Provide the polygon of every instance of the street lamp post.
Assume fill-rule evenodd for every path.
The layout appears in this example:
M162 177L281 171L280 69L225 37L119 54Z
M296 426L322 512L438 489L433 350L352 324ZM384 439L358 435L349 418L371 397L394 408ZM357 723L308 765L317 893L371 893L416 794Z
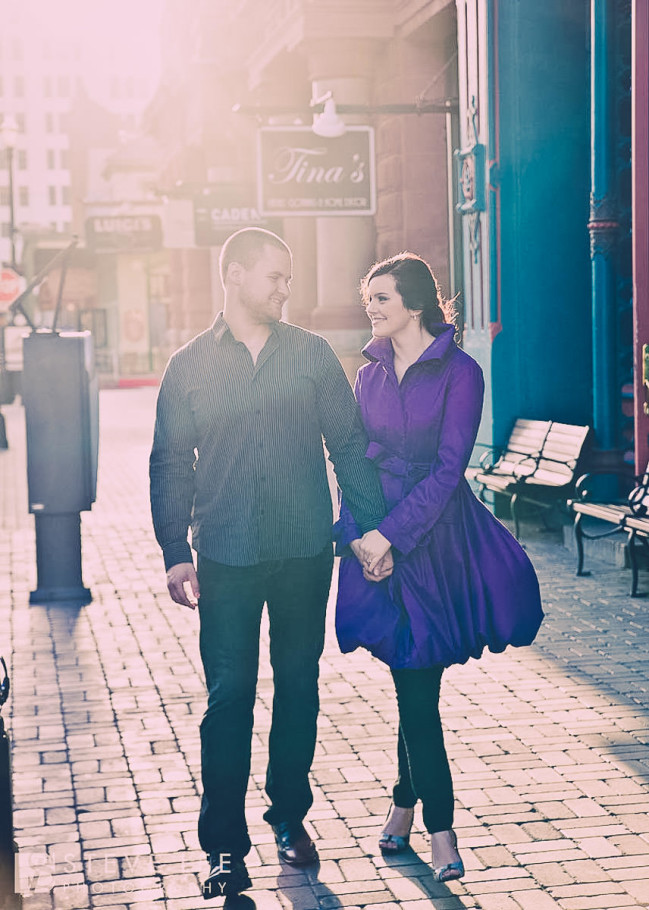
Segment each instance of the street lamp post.
M10 263L11 267L15 269L16 265L15 222L14 193L14 176L13 172L14 152L16 147L18 134L18 126L13 115L9 114L4 117L0 131L0 144L6 151L8 175L9 215Z

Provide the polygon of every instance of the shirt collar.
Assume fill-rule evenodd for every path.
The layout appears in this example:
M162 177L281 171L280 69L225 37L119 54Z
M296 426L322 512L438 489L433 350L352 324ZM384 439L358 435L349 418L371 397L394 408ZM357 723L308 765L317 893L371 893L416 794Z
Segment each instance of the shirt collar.
M456 327L452 324L440 323L434 325L435 338L420 356L416 362L422 362L441 359L447 355L453 346ZM362 351L367 360L376 362L393 364L394 352L390 338L372 338Z
M236 340L232 334L227 322L224 317L222 310L217 316L212 325L212 331L215 339L218 344L229 341L231 342ZM281 323L268 323L272 334L279 336L281 329Z

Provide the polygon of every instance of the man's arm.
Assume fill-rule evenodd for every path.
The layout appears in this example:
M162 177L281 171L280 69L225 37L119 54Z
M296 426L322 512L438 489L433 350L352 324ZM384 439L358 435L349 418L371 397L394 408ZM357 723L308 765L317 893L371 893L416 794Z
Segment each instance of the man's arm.
M321 428L334 469L347 506L361 534L378 527L385 514L385 506L381 487L375 467L365 456L368 442L356 400L340 362L328 344L323 341L323 353L320 379L318 383L318 403Z
M196 440L195 426L184 394L176 360L172 358L163 377L158 398L154 438L150 459L150 489L152 518L156 538L162 549L170 594L175 601L193 608L199 593L190 547L187 538L194 498L194 468ZM188 582L191 593L190 598L185 588Z

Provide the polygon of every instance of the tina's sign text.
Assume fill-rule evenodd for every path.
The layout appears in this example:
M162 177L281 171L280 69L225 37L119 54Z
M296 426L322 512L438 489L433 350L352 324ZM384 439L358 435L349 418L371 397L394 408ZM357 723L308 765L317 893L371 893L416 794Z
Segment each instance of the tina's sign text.
M268 127L259 129L258 170L259 209L265 216L316 215L372 215L375 210L375 183L373 130L368 127L349 127L341 138L319 138L308 127Z

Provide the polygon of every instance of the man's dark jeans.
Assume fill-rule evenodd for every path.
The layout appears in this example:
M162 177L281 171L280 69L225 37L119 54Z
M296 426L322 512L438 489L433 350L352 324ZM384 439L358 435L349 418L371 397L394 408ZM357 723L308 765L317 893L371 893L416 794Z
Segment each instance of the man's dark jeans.
M270 656L274 678L274 693L266 787L271 804L264 817L270 823L302 820L313 802L308 777L315 749L318 707L318 663L324 644L325 616L333 562L332 549L330 545L316 557L279 560L246 567L231 567L198 557L198 572L200 587L200 648L208 691L208 706L201 724L201 743L203 794L198 830L201 847L208 853L230 853L233 858L243 858L251 848L245 816L245 799L249 775L254 707L258 669L260 623L264 602L268 608L270 628Z

